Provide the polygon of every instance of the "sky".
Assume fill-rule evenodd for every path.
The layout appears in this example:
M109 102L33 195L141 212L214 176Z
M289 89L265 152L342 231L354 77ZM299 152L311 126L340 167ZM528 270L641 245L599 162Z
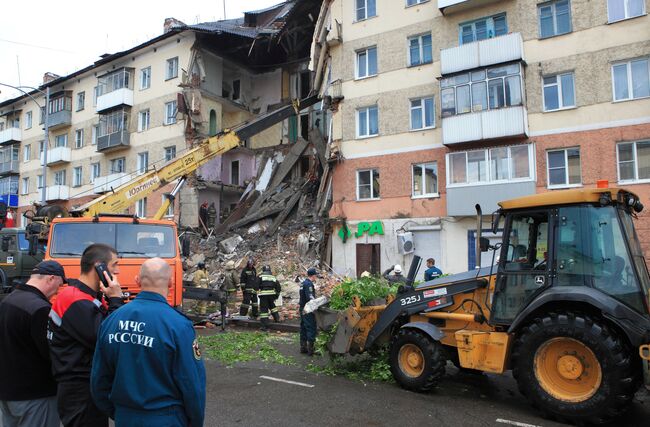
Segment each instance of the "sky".
M51 72L63 76L92 64L104 53L114 53L128 49L162 34L164 18L173 17L188 24L224 19L224 1L226 18L230 19L242 16L244 11L261 9L284 1L280 0L108 0L101 2L90 0L65 0L58 2L39 0L23 0L12 3L12 7L4 7L0 17L0 82L14 86L26 85L36 87L41 84L44 72ZM0 102L20 95L17 91L0 85Z

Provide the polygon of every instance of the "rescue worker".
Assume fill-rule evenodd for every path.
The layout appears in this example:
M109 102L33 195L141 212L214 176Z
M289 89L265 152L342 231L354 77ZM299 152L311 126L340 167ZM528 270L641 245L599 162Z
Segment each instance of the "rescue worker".
M406 284L407 280L402 274L402 269L400 265L393 265L383 273L383 277L387 280L392 284ZM389 274L392 272L394 273L393 275Z
M209 285L209 277L206 266L204 262L197 263L198 269L194 274L193 280L194 286L199 288L208 289ZM199 300L195 305L195 309L199 315L205 315L207 307L207 301L203 300Z
M203 426L206 397L206 379L205 370L192 322L168 304L166 299L172 283L171 267L161 258L153 258L144 262L135 280L142 290L134 300L116 312L103 323L98 336L91 377L91 388L92 396L100 410L114 419L116 426Z
M236 293L240 286L240 279L236 271L234 261L231 260L226 263L225 268L226 268L224 280L224 287L226 291L227 301L233 301Z
M436 267L435 266L435 261L433 258L429 258L428 260L427 258L427 269L425 270L424 277L425 281L429 281L434 279L437 278L443 274L441 270Z
M259 287L259 282L254 261L251 257L247 262L246 266L242 271L240 277L240 282L243 289L243 301L240 307L240 315L244 316L248 315L252 318L257 318L258 314L257 291Z
M315 268L310 268L307 272L308 278L302 282L299 293L300 297L299 302L300 315L301 319L300 328L300 352L312 356L314 352L314 344L316 336L316 322L314 313L304 313L305 305L310 301L315 298L315 289L313 281L316 279L318 273Z
M260 301L260 323L261 321L263 331L268 331L269 319L271 314L276 322L280 321L278 309L275 305L275 301L279 296L281 289L280 284L273 275L269 265L265 265L262 269L262 273L260 276L260 282L258 294Z

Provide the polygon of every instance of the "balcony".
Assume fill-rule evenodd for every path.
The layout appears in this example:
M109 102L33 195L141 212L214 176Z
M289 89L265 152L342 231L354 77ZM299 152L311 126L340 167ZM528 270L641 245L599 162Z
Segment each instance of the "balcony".
M48 117L48 127L50 131L58 129L67 126L71 125L71 110L62 110L54 113L50 113Z
M443 144L448 145L446 146L474 141L491 140L510 137L524 137L528 135L527 113L525 106L515 106L458 115L442 118Z
M467 70L518 60L524 60L523 40L520 33L512 33L506 35L441 50L441 75L445 75Z
M121 130L107 135L102 136L98 136L97 141L97 151L100 152L105 152L105 153L119 150L120 149L128 148L130 145L130 136L129 132L125 130Z
M94 179L93 188L94 193L99 194L115 189L124 184L130 181L130 175L126 173L115 173L104 177L98 177Z
M440 11L443 15L448 15L473 8L480 7L491 3L495 3L499 0L438 0L438 7Z
M48 153L47 165L50 166L71 162L71 149L67 147L54 147L56 148L49 149L47 155ZM40 164L44 166L44 153L41 152L40 159Z
M46 192L46 201L65 200L69 199L70 187L66 185L53 185L47 187ZM41 188L40 190L42 195L43 188Z
M133 90L128 88L121 88L108 93L102 95L97 98L97 104L96 108L98 113L99 113L121 106L133 106Z
M0 132L0 145L7 143L14 143L21 142L22 138L22 133L20 128L10 127Z
M493 212L500 208L496 203L502 200L515 198L535 194L536 190L536 185L534 180L529 181L519 182L498 183L486 185L482 185L459 187L449 187L446 189L447 195L447 214L450 216L469 216L476 215L475 204L480 204L484 213L488 212ZM467 202L471 199L471 203Z
M13 160L9 161L0 163L0 175L11 174L18 174L19 172L19 161L17 160Z

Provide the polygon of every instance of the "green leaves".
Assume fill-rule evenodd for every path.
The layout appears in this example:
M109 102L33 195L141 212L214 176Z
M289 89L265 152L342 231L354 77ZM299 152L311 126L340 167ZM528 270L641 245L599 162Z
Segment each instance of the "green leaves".
M203 336L199 337L199 341L207 358L219 361L227 366L232 366L236 363L240 363L255 360L260 360L269 363L274 363L284 365L291 365L295 364L293 358L282 355L272 344L287 340L291 342L292 338L286 338L282 336L276 336L258 332L229 332L229 333L210 336Z
M387 281L382 278L374 277L365 277L357 279L346 279L332 290L329 307L335 310L345 310L353 304L352 297L356 295L360 298L361 303L365 304L376 298L385 298L390 294L396 294L398 285L390 285Z
M331 376L343 376L349 379L357 381L369 381L394 382L390 368L388 349L384 348L373 354L365 353L360 355L354 356L331 355L328 363L323 366L311 363L306 368L308 371Z

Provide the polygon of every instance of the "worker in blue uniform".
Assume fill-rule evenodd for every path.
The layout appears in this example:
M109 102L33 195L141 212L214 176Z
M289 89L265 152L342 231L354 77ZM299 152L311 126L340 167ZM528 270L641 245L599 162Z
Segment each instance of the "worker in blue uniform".
M427 268L424 274L424 277L425 281L429 281L435 279L439 277L443 274L442 271L435 266L435 261L433 258L429 258L428 260L427 258Z
M299 297L299 306L301 319L300 328L300 352L312 356L314 352L314 344L316 336L316 322L314 313L304 313L305 305L311 300L315 298L315 289L313 281L316 279L318 273L315 268L310 268L307 272L308 278L303 281L300 288Z
M97 407L115 420L116 427L127 426L203 426L206 396L205 369L191 321L170 306L166 300L171 283L171 267L161 258L153 258L144 262L136 281L142 290L133 301L116 311L102 323L94 356L91 375L91 393Z

